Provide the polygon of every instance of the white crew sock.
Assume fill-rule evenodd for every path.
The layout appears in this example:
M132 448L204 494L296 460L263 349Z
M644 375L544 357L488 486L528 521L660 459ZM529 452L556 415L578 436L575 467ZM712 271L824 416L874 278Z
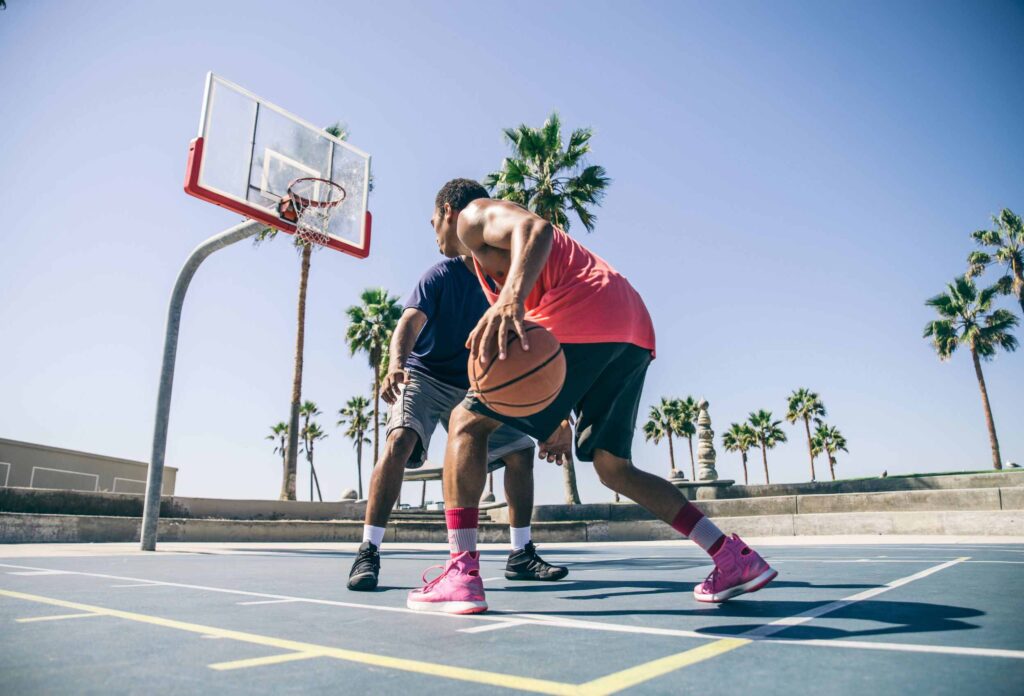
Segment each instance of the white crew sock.
M370 542L379 549L382 543L386 528L369 525L364 525L362 541L364 542L368 541Z
M531 527L529 525L520 528L512 527L510 525L510 532L511 544L513 551L522 550L532 540L531 533Z

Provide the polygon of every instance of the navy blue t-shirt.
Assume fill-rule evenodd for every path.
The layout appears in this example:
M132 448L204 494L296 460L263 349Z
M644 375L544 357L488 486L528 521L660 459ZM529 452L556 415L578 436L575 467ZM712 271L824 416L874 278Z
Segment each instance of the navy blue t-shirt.
M405 303L405 309L416 308L425 313L427 318L405 366L417 369L447 384L465 389L469 387L467 368L469 353L465 346L467 338L489 306L476 277L467 267L461 257L442 261L431 267L422 277Z

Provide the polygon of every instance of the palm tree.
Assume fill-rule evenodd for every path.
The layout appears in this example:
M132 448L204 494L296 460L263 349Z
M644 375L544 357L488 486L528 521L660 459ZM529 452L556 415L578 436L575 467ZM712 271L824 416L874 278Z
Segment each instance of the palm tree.
M1006 265L1006 274L996 285L1003 294L1014 294L1024 313L1024 226L1020 217L1008 209L1003 209L999 215L991 217L996 229L975 231L971 236L979 245L993 250L992 254L977 249L968 256L968 278L979 276L990 264L998 262Z
M361 296L362 304L350 306L346 311L350 323L346 332L346 340L352 356L361 351L367 354L369 365L373 373L373 417L374 432L373 441L375 463L379 458L379 432L380 420L379 409L381 376L380 371L382 361L386 358L388 344L402 311L397 297L389 295L384 288L365 289Z
M832 480L836 481L835 470L836 461L834 456L837 451L848 452L846 439L835 426L829 426L823 422L819 421L813 436L812 447L815 454L826 453L828 458Z
M686 437L688 441L691 466L692 480L696 481L695 463L692 439L696 432L696 421L699 409L693 396L689 396L684 400L677 399L673 400L673 408L672 412L674 423L674 433Z
M670 460L670 478L678 478L678 472L675 465L674 454L674 449L672 437L675 428L678 423L678 405L663 396L659 406L650 406L649 418L643 427L645 440L653 441L656 446L664 437L668 441Z
M788 410L786 418L790 423L795 423L798 419L804 422L807 439L811 470L811 482L816 481L814 462L815 453L812 445L809 424L812 419L819 421L827 415L826 410L817 393L805 388L801 388L794 391L788 398Z
M947 285L947 291L927 300L926 304L936 309L942 319L931 321L926 325L923 336L932 338L932 343L941 360L948 360L960 345L966 345L971 354L981 394L990 440L994 469L1002 469L999 446L984 378L981 367L981 360L992 360L998 347L1010 352L1017 348L1017 339L1008 332L1018 324L1018 318L1009 310L1001 309L992 310L993 299L1000 291L998 285L978 291L972 279L962 275Z
M747 451L758 444L757 436L749 424L732 423L729 429L723 433L722 440L724 449L731 452L735 451L741 454L744 479L744 485L749 485L747 465Z
M280 500L296 500L295 487L299 431L299 412L301 397L303 369L305 319L306 299L312 246L295 235L293 242L301 258L298 296L296 342L294 357L292 387L288 427L288 445L286 449L286 460ZM279 234L277 229L268 227L259 232L254 239L255 246L273 239Z
M777 444L787 442L787 437L780 427L782 420L774 420L771 412L763 409L751 413L748 421L762 452L766 484L770 484L769 472L767 464L767 450L774 448Z
M303 426L300 434L303 440L304 448L310 468L310 500L312 501L314 483L315 483L318 496L322 502L318 480L313 463L313 444L316 440L323 439L327 437L315 422L312 422L312 418L322 414L315 403L307 400L300 407L300 414L303 419Z
M361 473L362 450L364 444L370 444L370 440L364 436L370 425L370 420L366 410L369 406L369 400L362 396L355 396L348 400L345 407L339 410L339 419L336 425L348 427L343 434L353 441L353 445L356 450L359 499L363 499L363 491Z
M288 479L287 473L288 469L287 456L287 450L289 426L284 422L280 422L270 428L272 433L264 439L275 441L274 454L280 454L282 458L282 465L284 473L282 481L282 489L280 495L280 499L286 499L286 483Z
M553 112L539 129L522 124L515 128L504 129L504 134L512 150L512 156L504 159L500 170L490 174L484 179L484 184L496 198L513 201L527 208L566 231L570 228L569 210L573 211L588 232L592 232L597 219L591 208L600 205L610 181L603 166L585 165L584 160L590 150L591 128L579 128L571 133L567 147L563 148L561 124L558 114Z
M312 502L313 496L313 488L314 482L316 487L316 493L319 501L323 502L321 491L313 462L314 448L314 443L327 437L326 433L322 431L320 427L315 421L303 427L302 434L304 449L311 472L310 499Z

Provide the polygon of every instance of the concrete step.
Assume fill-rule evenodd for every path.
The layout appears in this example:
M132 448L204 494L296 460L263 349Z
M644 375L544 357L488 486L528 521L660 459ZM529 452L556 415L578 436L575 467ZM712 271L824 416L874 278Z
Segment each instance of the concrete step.
M1005 488L978 488L951 490L947 489L823 495L799 495L693 501L703 512L712 517L736 517L778 515L826 514L857 512L901 512L954 510L971 511L1024 510L1024 487ZM651 514L634 503L570 505L543 505L535 507L533 516L534 522L604 520L614 521L653 520ZM507 522L509 513L506 509L491 511L490 518L496 522Z
M749 536L855 535L876 534L1018 536L1024 528L1024 511L1019 510L981 510L783 514L712 518L723 530ZM297 520L268 521L164 518L160 520L159 540L169 542L355 542L361 539L362 523L355 521L319 521ZM121 517L14 513L0 513L0 543L26 543L133 542L139 539L141 518ZM584 521L538 522L533 525L533 537L539 542L624 541L672 540L680 537L668 525L656 520L602 520ZM398 521L389 525L385 538L387 542L445 542L448 536L442 521ZM480 529L480 541L508 543L508 528L506 524L482 523Z
M723 488L698 489L697 499L767 497L796 495L818 495L949 489L988 488L1003 488L1024 486L1024 469L1006 469L977 472L951 472L888 476L884 478L872 478L763 485L735 485ZM757 477L756 471L752 470L752 474Z

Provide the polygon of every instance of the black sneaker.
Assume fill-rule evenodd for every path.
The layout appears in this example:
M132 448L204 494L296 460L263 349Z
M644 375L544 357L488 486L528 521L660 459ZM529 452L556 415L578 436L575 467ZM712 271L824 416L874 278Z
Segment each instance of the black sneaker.
M349 575L348 586L349 590L364 591L374 590L377 586L380 567L380 557L378 547L366 540L360 546Z
M536 552L536 548L532 542L528 542L524 549L510 553L506 566L505 577L510 580L527 580L554 581L564 578L568 573L568 568L564 567L554 566L544 561Z

